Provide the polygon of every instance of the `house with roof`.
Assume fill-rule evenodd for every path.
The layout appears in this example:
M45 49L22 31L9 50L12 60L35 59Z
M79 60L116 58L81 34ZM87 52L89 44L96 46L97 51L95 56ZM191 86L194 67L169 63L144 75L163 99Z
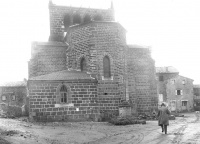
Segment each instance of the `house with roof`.
M167 67L157 67L156 70L157 81L158 85L159 103L165 102L167 103L170 110L173 111L188 111L193 109L193 80L189 78L179 75L179 71L175 68L171 66Z
M0 104L11 105L9 106L13 105L11 106L17 105L15 106L20 106L20 107L25 104L26 98L27 96L26 81L17 81L13 82L8 82L0 83Z

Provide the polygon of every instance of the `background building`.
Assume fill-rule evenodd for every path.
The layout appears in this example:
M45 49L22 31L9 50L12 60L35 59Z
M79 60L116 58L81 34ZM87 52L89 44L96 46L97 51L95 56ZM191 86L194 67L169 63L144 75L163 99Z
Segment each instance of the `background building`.
M25 80L26 81L21 81L11 82L1 83L0 86L0 109L1 115L5 114L5 116L10 117L16 116L18 117L23 115L27 115L28 113L28 108L27 103L28 105L27 88L27 81Z
M2 104L11 105L15 105L20 106L24 105L26 100L27 95L26 82L27 81L19 81L15 82L11 82L1 83L0 86L0 97L1 95L0 102Z
M178 70L172 67L158 67L156 68L156 72L158 83L159 100L160 104L162 101L167 102L169 107L171 111L188 111L192 109L193 109L193 81L192 79L181 76L179 74Z

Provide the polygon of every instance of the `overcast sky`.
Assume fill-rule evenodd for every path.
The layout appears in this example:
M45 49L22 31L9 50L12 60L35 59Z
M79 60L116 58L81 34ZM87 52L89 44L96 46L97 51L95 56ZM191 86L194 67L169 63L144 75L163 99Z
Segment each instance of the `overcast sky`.
M200 84L200 25L200 0L113 0L114 4L116 21L120 22L127 31L127 44L137 44L151 47L153 59L156 61L156 66L173 66L178 69L181 75L193 79L195 84ZM0 26L0 81L6 81L21 80L28 77L28 61L30 58L31 41L47 41L49 36L49 25L48 0L13 0L7 1L0 1L0 15L1 19ZM53 0L53 3L71 6L98 8L110 8L110 0Z

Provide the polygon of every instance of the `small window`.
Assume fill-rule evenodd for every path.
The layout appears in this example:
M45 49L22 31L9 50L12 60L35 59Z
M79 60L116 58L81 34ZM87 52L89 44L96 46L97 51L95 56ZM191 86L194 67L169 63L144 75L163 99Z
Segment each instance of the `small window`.
M187 106L187 101L182 101L182 106Z
M183 79L182 84L185 85L185 80L184 81Z
M172 80L172 84L175 84L176 81L174 80Z
M61 93L61 103L67 103L67 93Z
M105 56L103 59L103 66L104 78L110 78L111 77L110 66L110 60L108 56Z
M176 95L183 95L182 90L176 90Z
M159 81L164 81L164 77L163 76L159 76Z
M63 85L60 89L61 103L67 103L67 90L66 86Z
M80 64L81 71L87 71L87 67L86 60L85 58L82 58Z
M6 100L6 96L4 94L2 97L3 102L4 101Z

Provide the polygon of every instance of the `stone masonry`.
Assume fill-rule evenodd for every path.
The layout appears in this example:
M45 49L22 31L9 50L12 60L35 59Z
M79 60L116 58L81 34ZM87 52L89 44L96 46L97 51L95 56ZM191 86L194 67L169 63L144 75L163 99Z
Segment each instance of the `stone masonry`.
M193 104L194 100L193 93L193 80L189 78L181 76L177 70L175 68L171 67L158 67L156 68L156 72L158 83L159 101L161 103L163 101L168 103L168 106L171 111L182 111L189 110L193 109Z
M121 24L115 21L113 7L106 9L100 9L80 8L64 6L57 6L51 2L49 3L50 21L50 33L49 42L34 42L32 46L32 56L29 65L29 83L30 109L30 115L33 119L41 121L51 121L66 120L91 119L95 120L100 119L102 113L111 112L117 112L119 104L125 100L130 100L132 107L132 113L141 113L150 112L156 109L157 103L157 88L155 76L155 65L148 48L131 46L126 44L126 31ZM61 94L59 91L61 85L66 85L68 93L67 96L69 100L65 104L61 103Z
M67 60L68 58L67 64L68 68L80 70L80 58L85 57L87 61L87 67L88 71L96 77L98 81L98 92L99 102L102 109L113 110L113 109L118 110L118 104L123 97L124 99L124 86L123 82L125 65L124 60L124 51L126 47L125 35L125 31L123 27L119 24L114 22L93 22L85 24L74 26L69 28L68 34L66 39L69 44L69 51L67 55ZM106 55L110 57L111 63L111 78L108 79L104 79L103 72L103 59Z
M29 89L30 105L30 112L31 116L33 116L35 120L40 121L61 121L80 120L84 120L88 119L95 120L99 114L99 107L97 93L97 81L93 79L87 78L81 80L81 79L77 80L71 76L70 80L66 79L61 81L53 80L51 79L56 77L50 75L47 79L42 77L35 77L30 79L28 85ZM66 86L68 90L68 96L67 103L64 103L64 104L60 102L60 98L59 91L62 85ZM69 73L70 72L64 70L65 74Z
M66 53L67 46L65 43L57 42L37 42L33 42L32 44L31 55L31 59L29 62L29 77L33 77L46 74L53 72L64 70L66 69L66 56L65 51Z
M101 16L104 21L114 21L114 11L112 8L108 9L97 9L76 7L62 6L58 6L50 2L49 5L50 24L50 37L49 39L53 41L61 41L64 37L64 31L65 33L68 29L68 27L74 24L74 15L77 14L80 16L80 23L84 23L84 17L87 15L93 20L95 16L99 15L100 16ZM67 27L66 27L64 23L64 19L66 15L69 15L69 21Z
M143 48L136 46L129 46L129 47L126 52L126 68L127 72L128 90L129 98L133 105L132 106L138 113L142 113L151 111L156 110L157 106L157 91L155 75L155 66L154 68L155 63L153 59L151 58L150 54L150 50L147 48Z

